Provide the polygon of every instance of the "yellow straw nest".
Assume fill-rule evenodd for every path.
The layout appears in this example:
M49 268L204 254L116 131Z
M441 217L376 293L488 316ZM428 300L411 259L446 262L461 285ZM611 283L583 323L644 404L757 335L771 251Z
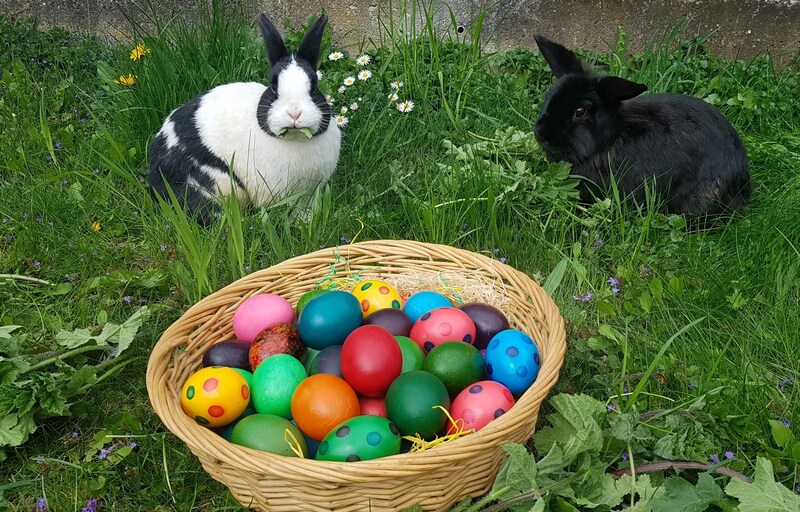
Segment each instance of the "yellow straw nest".
M499 445L508 442L525 442L534 432L541 403L557 381L566 348L564 322L553 300L529 276L487 256L447 246L410 241L378 240L316 251L251 274L219 290L195 304L164 332L152 351L147 370L147 388L153 408L169 430L183 440L211 477L225 484L244 507L268 511L392 511L416 505L431 511L445 511L464 497L484 495L491 487L505 453ZM280 456L235 445L196 423L181 410L180 391L187 378L201 367L202 354L215 343L234 338L231 322L236 308L245 298L258 293L279 294L295 304L304 292L318 287L350 289L358 280L380 279L396 287L404 299L419 290L437 290L458 304L483 301L504 311L512 326L529 334L539 347L542 365L537 379L508 412L473 434L451 436L441 442L428 444L418 451L372 460L343 463Z

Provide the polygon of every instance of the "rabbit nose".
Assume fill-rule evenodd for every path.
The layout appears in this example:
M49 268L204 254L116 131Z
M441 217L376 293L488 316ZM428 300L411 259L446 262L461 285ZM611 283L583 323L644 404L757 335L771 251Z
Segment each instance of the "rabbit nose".
M292 110L287 112L290 118L294 121L298 121L302 113L303 112L298 109L296 110Z

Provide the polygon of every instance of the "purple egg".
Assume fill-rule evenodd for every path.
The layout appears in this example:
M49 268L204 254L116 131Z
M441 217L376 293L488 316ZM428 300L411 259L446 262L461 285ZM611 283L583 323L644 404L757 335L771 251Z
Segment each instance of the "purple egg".
M363 325L377 325L383 327L387 330L394 336L408 336L412 326L411 320L406 313L401 310L388 308L376 311L368 316L363 321Z
M479 349L485 349L492 338L498 333L510 328L509 322L505 315L498 309L488 304L475 302L462 305L459 308L473 320L476 328L476 338L473 346Z
M309 375L322 374L329 374L344 378L341 371L340 356L342 345L331 345L321 350L316 356L309 366Z

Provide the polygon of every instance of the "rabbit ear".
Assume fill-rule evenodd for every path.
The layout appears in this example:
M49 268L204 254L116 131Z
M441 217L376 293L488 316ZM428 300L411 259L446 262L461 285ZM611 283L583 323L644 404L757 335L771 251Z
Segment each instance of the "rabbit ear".
M325 26L328 20L327 15L323 14L308 31L300 45L297 56L311 64L315 69L319 59L321 43Z
M544 37L537 34L534 38L543 56L549 65L555 77L559 78L564 75L569 74L586 74L586 71L581 62L575 54L567 48Z
M639 83L633 82L623 78L612 76L607 76L599 79L598 84L598 94L605 103L610 104L616 104L621 102L638 96L647 90L647 86Z
M288 55L285 45L281 36L270 20L262 13L259 17L259 23L264 40L269 61L271 66L278 62L279 60Z

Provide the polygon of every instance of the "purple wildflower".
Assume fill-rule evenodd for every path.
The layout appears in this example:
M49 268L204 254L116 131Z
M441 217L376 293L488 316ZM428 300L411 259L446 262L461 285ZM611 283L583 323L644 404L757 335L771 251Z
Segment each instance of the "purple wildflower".
M41 216L38 216L35 218L36 222L40 223L44 221L43 220Z
M97 252L99 251L95 250L93 251L92 252L92 256L97 257L99 253Z
M135 216L138 216L139 215L139 211L135 210L131 213Z
M604 240L603 240L600 238L596 238L592 246L594 249L598 249L600 247L604 244Z
M100 173L100 170L96 168L91 172L96 175Z
M123 297L123 301L129 304L133 301L132 297L128 295L127 295Z
M800 493L800 485L799 483L796 487L796 492L799 493Z
M732 459L736 458L736 454L734 452L730 451L726 451L725 453L724 451L724 457L727 459Z
M98 456L99 459L104 460L112 453L113 449L113 447L108 447L110 448L102 448Z
M136 442L132 441L131 441L128 443L128 447L132 449L134 449L139 445Z
M788 377L778 383L778 386L781 391L784 391L786 385L791 383L795 380L794 379L793 377Z
M71 435L72 438L76 438L80 436L79 435L78 432L72 432Z
M167 250L167 246L164 244L160 244L159 247L161 251L165 251Z
M149 257L145 257L144 260L146 262L150 262L151 260L151 258Z
M692 383L688 384L688 389L690 390L695 389L695 387Z
M33 459L37 464L43 464L45 461L43 456L40 455L33 457Z
M33 262L33 266L37 268L42 264L37 260L34 260Z
M28 219L29 215L29 213L28 212L24 212L23 215L23 219L26 220Z
M47 503L45 498L41 497L37 499L36 510L36 512L45 512L47 509Z
M612 404L607 404L607 411L610 412L614 411L616 410L614 405Z
M593 297L593 292L588 292L588 291L578 295L573 295L573 300L577 301L586 302L590 301Z
M710 460L715 464L719 464L720 461L718 455L716 454L711 454L709 457Z
M506 263L507 259L505 257L502 257L498 258L498 260L500 263Z
M785 419L786 418L778 420L787 427L789 427L791 426L791 422L789 419Z
M52 156L48 154L47 156L46 154L46 161L50 162L53 161L53 157Z
M493 247L492 252L496 254L500 252L500 249L498 248L494 248Z
M462 231L467 231L468 227L468 225L469 224L466 223L462 224L462 228L461 226Z
M59 150L62 149L63 149L63 145L58 141L56 141L54 145L54 148Z
M251 267L250 265L247 265L243 268L247 271L250 271Z
M627 452L623 452L621 457L623 461L627 461L629 458L629 456Z
M320 244L319 247L321 249L323 249L327 246L324 244Z
M340 241L346 243L350 243L352 240L350 238L346 237L342 236L344 237L340 237Z
M607 280L607 283L611 285L611 289L613 293L618 293L620 290L619 284L620 284L619 280L616 278L612 277Z
M6 236L7 240L9 241L13 241L15 236L10 234Z
M9 222L9 218L7 217L2 217L2 223L7 223Z
M97 500L98 499L94 498L86 501L86 506L81 509L81 512L96 512L97 502Z

